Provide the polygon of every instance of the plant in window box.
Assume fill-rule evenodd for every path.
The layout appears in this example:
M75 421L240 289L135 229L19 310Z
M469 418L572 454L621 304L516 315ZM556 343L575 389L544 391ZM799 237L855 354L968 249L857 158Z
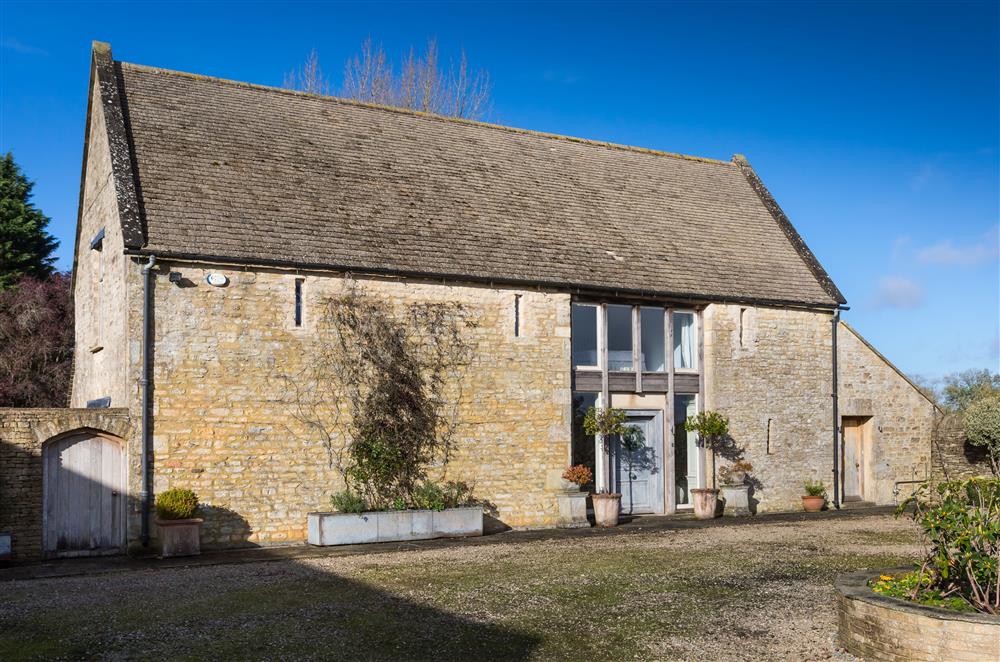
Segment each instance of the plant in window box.
M562 477L569 487L556 495L559 506L559 527L564 528L581 528L590 526L587 516L587 503L588 493L580 489L593 482L593 473L589 468L583 465L576 465L568 468L563 472Z
M688 417L684 424L685 431L694 432L698 435L698 445L717 453L731 449L732 441L729 435L729 423L727 418L719 412L713 411L704 411ZM700 519L711 519L718 516L718 500L719 490L711 488L695 488L690 491L694 499L694 508L696 517Z
M156 523L158 527L161 549L161 556L165 558L200 554L200 529L203 519L196 517L199 507L199 502L195 493L190 489L172 488L158 494L155 501Z
M583 423L584 432L589 435L598 435L602 438L606 451L610 440L614 437L623 435L627 433L626 418L626 412L620 409L610 408L590 407L586 412ZM596 525L600 527L613 527L617 525L620 509L621 493L612 493L603 488L592 494Z

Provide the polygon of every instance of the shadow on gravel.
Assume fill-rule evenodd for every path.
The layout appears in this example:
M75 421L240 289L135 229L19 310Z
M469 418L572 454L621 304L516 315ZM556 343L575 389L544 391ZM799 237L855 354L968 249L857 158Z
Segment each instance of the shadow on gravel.
M17 586L0 605L0 660L52 658L87 659L179 658L188 659L301 659L375 660L379 659L524 660L541 644L539 638L507 627L460 616L297 561L259 565L219 566L35 581ZM433 568L428 568L425 586L436 582Z

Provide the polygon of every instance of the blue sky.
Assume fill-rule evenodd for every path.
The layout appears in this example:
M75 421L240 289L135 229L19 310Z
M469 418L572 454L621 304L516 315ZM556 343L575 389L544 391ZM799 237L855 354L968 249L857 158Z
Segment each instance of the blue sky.
M111 3L15 3L0 3L0 150L10 150L36 184L36 203L53 219L52 230L61 241L60 266L70 266L79 181L91 39L110 41L117 59L277 86L313 47L336 84L344 62L370 35L394 57L434 36L446 56L464 46L473 65L489 70L494 82L494 121L516 126L724 159L744 153L850 301L846 318L907 373L933 377L974 366L1000 370L1000 267L998 261L1000 206L1000 20L997 3L815 3L473 4Z

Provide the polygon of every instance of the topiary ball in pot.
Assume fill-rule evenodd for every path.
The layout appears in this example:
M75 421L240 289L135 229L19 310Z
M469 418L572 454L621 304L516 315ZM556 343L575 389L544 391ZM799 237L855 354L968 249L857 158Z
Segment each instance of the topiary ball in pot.
M171 488L157 495L155 502L155 507L159 520L171 520L190 519L196 516L199 504L197 496L192 490L179 488Z
M171 557L196 555L200 553L200 527L202 520L196 517L199 506L198 499L195 493L188 489L172 488L157 495L155 502L161 556L167 558Z

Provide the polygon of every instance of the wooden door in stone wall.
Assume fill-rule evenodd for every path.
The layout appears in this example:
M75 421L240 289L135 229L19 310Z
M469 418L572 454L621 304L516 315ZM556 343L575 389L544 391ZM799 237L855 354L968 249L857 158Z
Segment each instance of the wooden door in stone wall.
M45 551L47 556L77 556L122 553L125 545L125 501L124 497L125 469L123 447L118 441L98 434L86 432L61 437L46 443L43 449L43 526Z
M864 499L865 487L865 469L867 460L864 439L864 419L852 417L844 417L842 421L843 459L843 487L844 501L860 501Z

